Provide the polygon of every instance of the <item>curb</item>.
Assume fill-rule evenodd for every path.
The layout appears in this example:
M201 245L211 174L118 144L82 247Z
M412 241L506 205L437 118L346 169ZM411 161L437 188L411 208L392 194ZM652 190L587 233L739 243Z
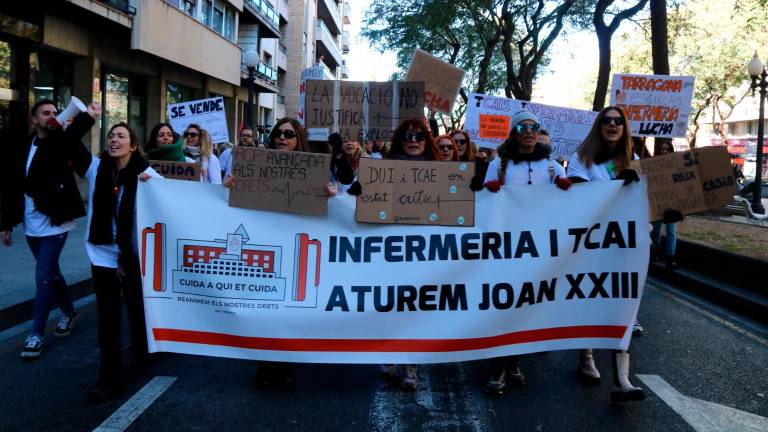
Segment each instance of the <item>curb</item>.
M0 332L25 322L33 318L34 298L32 298L7 307L0 310ZM69 294L73 302L85 297L94 293L92 285L92 279L91 278L69 285L68 288ZM57 303L52 301L51 310L59 309Z

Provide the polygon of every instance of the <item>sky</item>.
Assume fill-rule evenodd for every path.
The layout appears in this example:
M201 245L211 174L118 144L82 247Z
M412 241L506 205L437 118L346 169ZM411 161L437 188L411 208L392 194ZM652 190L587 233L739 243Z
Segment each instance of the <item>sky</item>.
M557 39L552 46L552 60L535 84L534 100L541 103L585 109L591 108L591 104L584 102L581 85L586 80L592 79L592 75L597 73L598 54L596 36L591 32L576 32ZM350 4L351 8L351 22L349 29L351 40L350 53L346 56L350 72L350 81L386 81L397 70L395 52L381 53L370 48L370 43L359 36L364 12L370 6L370 0L351 0Z

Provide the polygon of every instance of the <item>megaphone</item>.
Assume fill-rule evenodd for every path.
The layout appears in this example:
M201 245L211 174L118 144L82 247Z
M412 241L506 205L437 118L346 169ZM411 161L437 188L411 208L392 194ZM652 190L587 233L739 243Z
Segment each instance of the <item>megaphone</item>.
M86 112L87 108L85 104L76 97L72 95L69 103L65 110L58 114L56 117L57 122L63 127L66 127L69 120L74 118L77 115L82 112Z

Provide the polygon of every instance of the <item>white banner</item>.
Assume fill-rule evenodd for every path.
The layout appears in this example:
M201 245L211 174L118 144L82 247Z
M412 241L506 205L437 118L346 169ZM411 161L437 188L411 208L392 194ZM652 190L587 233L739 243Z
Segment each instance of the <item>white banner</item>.
M214 144L226 142L229 142L228 130L223 97L217 97L213 98L184 102L176 104L171 104L167 106L167 117L174 130L180 134L182 134L190 124L198 124L204 129L208 131Z
M612 79L611 94L611 104L623 108L630 121L632 136L677 137L686 137L695 77L689 76L644 75L620 74L614 74Z
M538 116L541 121L541 128L548 132L552 141L553 150L552 154L553 158L561 157L567 161L588 134L593 124L597 113L590 111L548 105L494 96L472 93L469 97L464 129L470 134L471 138L479 147L496 148L503 143L508 136L511 129L510 118L516 112L524 108Z
M481 192L476 195L476 227L462 227L356 224L354 217L355 197L346 195L330 198L328 215L308 216L227 207L227 190L219 185L158 179L140 183L138 195L138 235L142 265L149 350L227 357L321 363L420 363L460 361L541 351L585 348L627 349L645 283L649 251L648 214L645 182L625 187L619 181L576 184L567 192L550 185L503 188L499 193Z

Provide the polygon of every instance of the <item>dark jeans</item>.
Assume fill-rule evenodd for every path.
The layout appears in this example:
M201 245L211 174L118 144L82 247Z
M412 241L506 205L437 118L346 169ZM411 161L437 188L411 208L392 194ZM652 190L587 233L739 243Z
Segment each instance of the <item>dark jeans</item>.
M121 332L121 293L127 310L134 362L145 362L147 355L147 343L142 290L140 277L138 273L132 273L119 280L117 274L117 269L96 266L92 266L93 281L98 310L98 337L101 361L100 370L100 382L109 385L121 385L123 380Z
M52 302L54 298L64 314L69 315L74 314L74 306L67 290L67 286L59 266L59 257L67 238L67 233L42 237L25 237L36 262L36 294L34 303L33 326L33 332L43 337Z

